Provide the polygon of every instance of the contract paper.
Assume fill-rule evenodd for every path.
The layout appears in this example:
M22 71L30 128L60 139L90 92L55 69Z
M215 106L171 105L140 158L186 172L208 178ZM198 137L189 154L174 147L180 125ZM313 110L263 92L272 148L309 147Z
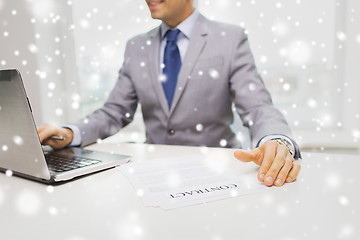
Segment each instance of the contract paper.
M215 159L209 159L203 155L191 155L179 157L158 159L144 161L132 162L117 167L130 181L146 206L160 207L164 209L171 209L204 203L211 201L239 196L255 192L268 187L257 181L256 172L246 173L222 166L218 164L214 164ZM221 162L221 158L216 160Z

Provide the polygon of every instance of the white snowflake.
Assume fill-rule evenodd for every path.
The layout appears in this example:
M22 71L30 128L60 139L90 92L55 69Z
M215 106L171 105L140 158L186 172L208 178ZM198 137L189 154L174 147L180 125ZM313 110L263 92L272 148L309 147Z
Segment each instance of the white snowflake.
M141 189L137 189L136 193L137 195L137 196L141 197L144 196L144 191Z
M264 204L269 205L270 205L274 202L274 198L273 195L267 194L263 197L263 200Z
M63 115L63 110L61 108L57 108L55 111L55 113L58 117L59 116Z
M352 132L353 137L356 139L360 139L360 131L358 129L354 129Z
M200 132L203 130L203 125L199 123L199 124L196 125L196 130Z
M56 84L54 82L50 82L49 84L48 82L48 87L50 90L54 90L56 88Z
M236 133L236 139L240 142L244 142L245 140L245 136L243 132L240 131Z
M37 53L38 49L36 45L34 44L29 44L28 49L31 53Z
M307 101L307 105L311 108L316 108L318 105L317 101L315 99L311 98L310 97Z
M204 154L208 153L208 147L201 147L200 150L200 152Z
M251 91L255 91L256 89L256 85L254 83L250 83L248 86L249 90Z
M7 177L9 177L13 176L13 172L10 170L6 170L5 173Z
M52 186L47 186L47 188L46 189L48 193L52 193L54 191L54 187Z
M332 189L336 189L340 187L342 180L341 182L341 177L337 174L335 173L331 173L333 174L328 174L326 178L325 177L325 182L328 187Z
M167 80L167 76L164 74L160 74L159 77L159 81L161 82L165 82Z
M217 79L219 78L219 72L215 69L210 69L209 72L209 74L212 78Z
M262 63L266 63L268 60L269 59L265 56L261 56L260 59L261 64Z
M342 197L341 195L338 199L340 204L344 206L347 206L349 203L349 201L347 197L342 195Z
M134 140L138 140L140 136L138 132L134 132L132 133L131 134L131 139Z
M151 145L147 147L147 150L150 152L154 152L155 151L155 147L152 145Z
M221 147L225 147L227 144L227 143L226 139L221 139L219 143Z
M287 35L289 32L289 27L287 23L282 21L280 21L276 22L271 28L271 31L275 34L280 37Z
M281 205L277 208L277 212L279 216L284 216L288 214L288 210L287 206L283 205Z
M28 190L23 192L17 197L16 201L16 205L17 209L21 214L26 215L33 215L37 213L40 209L42 204L41 202L41 198L36 194L35 193Z
M47 77L47 73L45 72L37 71L40 78L41 79L46 79Z
M80 19L80 26L85 29L88 29L90 25L89 23L86 19L82 19L81 21Z
M79 109L80 105L79 102L73 102L71 105L73 109Z
M15 144L21 146L19 145L23 145L24 141L22 137L18 136L14 136L13 139L13 141Z
M284 53L292 63L298 65L302 65L307 62L308 62L311 57L312 53L308 43L301 41L295 41L291 43L290 43L285 53Z
M49 210L49 214L53 216L57 216L58 214L58 209L52 206L50 208L49 206L48 212Z
M166 182L168 186L173 188L178 187L180 186L181 182L181 177L176 173L169 173L167 176Z
M338 40L343 41L347 40L346 39L346 34L344 32L340 31L339 32L338 31L336 35L338 39Z
M230 193L231 198L232 197L234 197L238 196L238 191L234 190L233 189Z
M291 85L288 83L284 83L283 86L283 90L285 91L289 91L291 89Z
M6 152L8 150L8 146L7 145L3 145L2 147L2 151Z
M340 230L338 236L338 238L342 239L345 238L349 238L353 236L353 234L354 230L352 225L348 224L347 225L343 225Z

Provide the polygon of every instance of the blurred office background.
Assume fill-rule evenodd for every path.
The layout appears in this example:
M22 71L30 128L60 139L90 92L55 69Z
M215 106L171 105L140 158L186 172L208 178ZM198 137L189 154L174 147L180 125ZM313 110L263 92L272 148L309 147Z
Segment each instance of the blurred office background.
M360 0L199 0L195 3L200 12L211 19L241 26L247 29L251 47L259 70L266 85L272 94L274 103L284 114L293 130L295 138L300 144L303 150L350 153L360 153L360 27ZM161 22L152 20L144 0L66 0L62 1L50 0L0 0L0 69L16 68L21 71L32 106L36 123L41 124L47 122L61 125L65 123L73 122L91 112L103 104L116 81L118 71L121 67L126 41L134 35L148 31ZM134 122L108 141L122 141L143 142L145 138L141 114L138 110ZM237 117L233 127L239 137L248 142L246 131Z

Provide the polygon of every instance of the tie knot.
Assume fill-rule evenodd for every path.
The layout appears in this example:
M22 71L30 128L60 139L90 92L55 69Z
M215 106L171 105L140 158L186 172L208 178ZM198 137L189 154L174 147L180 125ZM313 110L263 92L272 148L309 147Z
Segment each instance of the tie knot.
M172 30L168 30L166 34L167 42L175 42L177 37L180 32L180 30L178 29L174 29Z

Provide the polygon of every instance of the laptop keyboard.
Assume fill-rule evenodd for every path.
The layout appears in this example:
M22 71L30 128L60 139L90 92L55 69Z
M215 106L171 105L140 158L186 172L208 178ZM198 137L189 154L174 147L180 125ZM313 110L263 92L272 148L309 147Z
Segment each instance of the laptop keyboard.
M61 172L68 171L95 164L96 164L102 161L99 160L95 160L86 158L78 157L70 157L68 156L64 157L57 155L47 155L46 158L49 170L55 172Z

